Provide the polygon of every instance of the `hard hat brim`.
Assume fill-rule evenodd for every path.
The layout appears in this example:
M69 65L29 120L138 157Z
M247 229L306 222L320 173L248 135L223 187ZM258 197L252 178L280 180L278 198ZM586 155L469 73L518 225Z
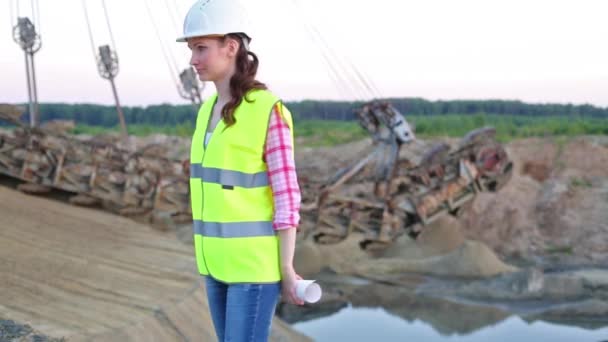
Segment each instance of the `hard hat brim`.
M176 39L176 42L187 42L187 40L191 38L202 37L222 37L227 35L228 34L212 33L205 32L201 32L199 33L195 33L187 35L185 35ZM238 33L244 35L249 41L250 42L252 40L250 36L244 33Z
M185 35L176 39L176 42L187 42L188 39L199 37L217 37L224 36L220 34L200 33L194 33L192 34Z

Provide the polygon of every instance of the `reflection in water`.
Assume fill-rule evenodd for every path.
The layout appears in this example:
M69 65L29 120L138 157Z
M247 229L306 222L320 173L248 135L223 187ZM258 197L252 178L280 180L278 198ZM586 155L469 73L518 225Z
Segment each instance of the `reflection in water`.
M381 284L370 284L362 286L346 286L342 284L339 290L342 295L332 299L331 294L332 286L325 282L327 291L321 302L301 307L290 305L279 305L278 313L281 318L289 323L294 323L329 316L339 311L350 304L356 308L382 307L389 315L394 315L408 322L413 322L417 320L427 323L436 331L444 335L457 333L466 334L478 330L483 327L493 325L509 317L511 314L501 309L485 305L459 303L439 298L434 298L414 293L410 287L400 287Z
M318 342L331 341L380 341L384 342L399 341L464 341L471 342L502 341L517 342L546 340L553 342L562 341L566 342L579 341L586 341L597 342L608 339L608 327L594 330L587 330L582 328L555 324L538 321L529 323L516 316L512 316L493 325L489 325L475 331L463 334L457 333L443 334L435 330L431 325L419 320L407 321L398 316L393 315L381 308L355 308L349 306L327 317L294 324L295 329L309 336ZM465 322L468 318L456 315L452 319Z

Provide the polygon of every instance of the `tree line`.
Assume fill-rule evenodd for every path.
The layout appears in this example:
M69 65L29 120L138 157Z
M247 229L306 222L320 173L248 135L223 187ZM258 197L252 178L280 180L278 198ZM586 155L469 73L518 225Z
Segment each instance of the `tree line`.
M554 104L532 104L519 101L491 100L465 100L431 101L419 98L393 98L388 100L402 113L407 116L480 115L495 115L535 117L552 117L556 116L577 119L608 119L608 108L597 107L592 105ZM44 103L40 105L40 121L43 122L56 119L73 120L80 125L111 127L118 125L118 121L115 106L87 104ZM162 104L143 107L122 107L127 124L138 124L154 126L165 126L195 124L197 109L191 105L180 105ZM306 100L295 102L287 102L286 106L293 112L294 120L332 120L345 121L356 120L355 110L363 103L344 101L318 101ZM26 111L21 119L25 122L29 115Z

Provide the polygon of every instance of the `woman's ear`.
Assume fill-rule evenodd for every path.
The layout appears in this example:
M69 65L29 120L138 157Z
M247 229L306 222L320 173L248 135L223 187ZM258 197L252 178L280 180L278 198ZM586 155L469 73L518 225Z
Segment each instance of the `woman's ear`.
M228 50L228 55L231 57L233 57L237 55L239 49L240 43L236 39L230 38L227 40Z

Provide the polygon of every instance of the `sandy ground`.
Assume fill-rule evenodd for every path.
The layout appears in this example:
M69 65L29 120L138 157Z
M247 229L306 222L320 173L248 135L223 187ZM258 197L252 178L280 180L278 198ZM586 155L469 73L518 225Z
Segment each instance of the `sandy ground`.
M152 341L213 340L214 336L201 279L196 273L192 247L178 240L174 233L163 233L127 219L97 210L75 207L54 200L26 195L0 185L0 317L28 325L44 334L55 338L66 337L70 341ZM302 341L306 339L290 330L286 324L275 320L273 332L273 341Z

